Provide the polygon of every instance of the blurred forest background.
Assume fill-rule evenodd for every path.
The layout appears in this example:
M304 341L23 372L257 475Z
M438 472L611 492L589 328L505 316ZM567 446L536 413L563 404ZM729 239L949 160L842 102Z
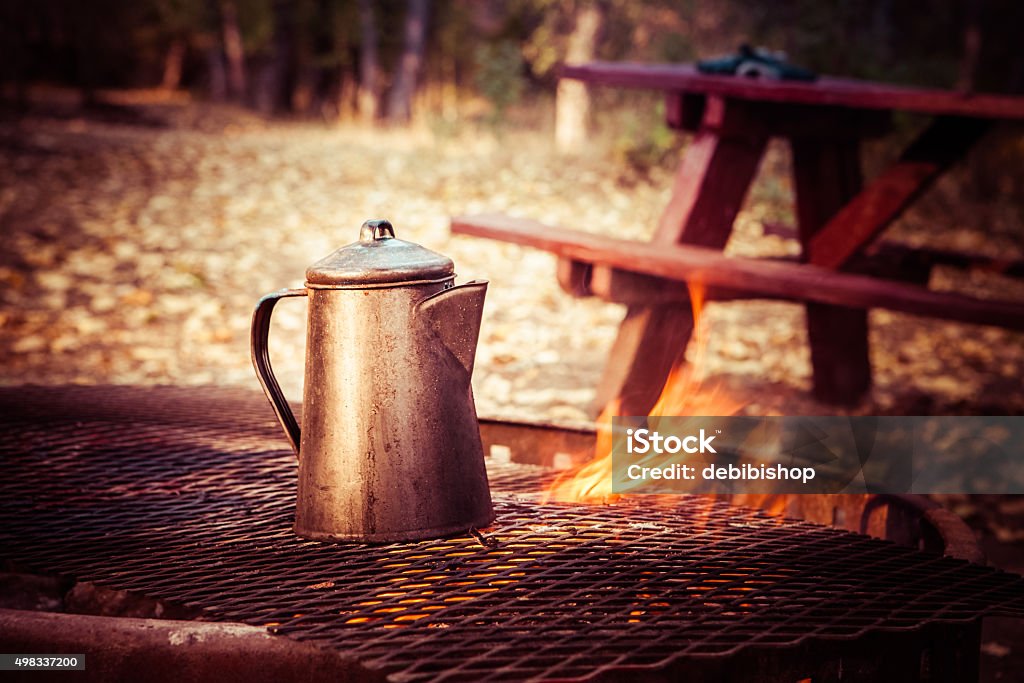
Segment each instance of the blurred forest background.
M453 257L460 276L491 279L473 382L479 413L529 419L584 420L624 307L566 295L556 284L554 259L547 253L449 234L450 216L495 210L623 238L647 239L665 206L685 136L666 128L661 93L586 88L557 79L559 65L593 60L682 62L734 52L742 42L786 52L790 61L824 74L969 91L1024 94L1024 3L1019 0L107 0L0 0L0 348L0 383L218 384L258 389L248 349L251 308L262 294L301 282L306 266L356 237L363 219L389 217L401 236ZM874 390L853 413L883 415L1024 414L1024 335L999 328L949 323L875 310L870 313ZM1013 260L1024 258L1024 128L1000 123L886 233L892 240ZM747 415L840 413L810 399L810 366L803 307L782 302L709 303L703 373L743 399ZM795 255L800 246L771 227L795 224L789 148L773 141L738 219L726 252L746 256ZM1019 497L947 501L989 539L994 563L1024 573L1024 502ZM306 322L301 302L275 310L273 362L287 396L300 397ZM1024 281L992 273L938 268L931 287L1024 301ZM892 135L864 144L863 169L870 179L924 126L925 118L896 113ZM1024 667L1024 650L1005 639L985 652L1010 679Z
M1024 93L1024 4L1016 0L507 0L4 0L0 2L0 229L10 238L0 260L0 360L9 370L6 381L251 382L244 345L250 302L353 236L337 227L387 215L410 238L465 259L495 280L482 351L496 360L478 364L478 400L499 411L581 418L621 311L613 305L567 299L553 286L548 255L447 235L447 217L480 211L511 211L570 227L643 239L656 224L686 137L665 127L661 93L595 87L558 79L559 65L594 60L679 62L731 53L744 43L786 51L789 61L826 74L967 91ZM1024 343L1006 331L926 323L876 310L873 315L876 410L916 410L905 389L945 397L916 411L1024 412ZM902 241L1018 259L1024 250L1024 129L1000 124L888 232ZM750 409L796 410L809 377L800 308L738 304L709 308L739 331L714 337L709 370L754 377L768 385L742 391L773 398ZM728 250L749 256L793 254L799 247L773 228L795 223L788 147L777 142L768 150ZM865 143L862 162L868 178L885 166L927 121L897 112L892 135ZM934 275L932 286L1014 296L1021 283L975 272ZM766 388L779 381L795 389L798 397ZM272 248L278 258L252 268Z
M557 83L558 65L596 59L677 62L733 52L742 42L785 51L791 61L822 73L971 91L1016 93L1024 91L1024 53L1019 42L1024 6L1015 0L845 0L836 2L731 0L138 0L6 0L0 4L0 91L7 112L27 113L42 85L73 87L79 92L78 104L93 109L113 106L104 89L151 89L188 92L207 101L233 103L263 115L402 125L415 121L442 135L463 124L543 128L554 122L560 149L579 149L592 118L590 96L600 97L598 111L612 113L617 158L641 174L671 157L676 140L661 123L660 101L618 91L587 92L579 83ZM1019 135L987 149L969 177L974 192L984 197L1002 190L1023 196L1022 180L999 171L1024 159Z
M136 87L186 88L215 100L233 100L266 114L293 114L339 119L357 116L403 123L415 114L453 119L464 112L479 114L472 100L483 97L492 115L501 116L509 106L555 91L558 63L593 59L685 62L734 49L743 41L787 51L792 60L820 72L882 80L997 92L1016 92L1024 88L1024 57L1018 39L1024 11L1016 0L845 0L840 2L727 0L342 0L6 0L0 4L0 75L8 97L26 102L30 83L51 82L77 86L87 101L95 101L98 89Z
M615 236L645 238L657 223L685 137L666 127L661 93L586 87L558 79L559 65L594 60L679 62L731 53L744 42L786 52L790 61L820 73L958 90L1024 94L1024 3L1014 0L508 0L3 0L0 4L0 228L10 239L0 258L0 360L9 370L6 381L148 381L252 383L244 346L250 302L351 237L365 218L390 216L404 235L467 260L495 280L485 333L477 399L498 411L581 418L621 310L613 305L567 299L553 284L548 255L448 236L446 219L461 212L508 211ZM875 310L871 353L878 373L873 409L879 411L1024 412L1024 343L1001 329L930 323ZM906 242L1012 259L1024 253L1024 129L1000 124L887 233ZM763 303L710 306L728 330L708 353L710 371L758 378L751 410L797 411L809 378L801 308ZM799 246L775 229L795 222L788 146L775 142L769 150L730 240L729 252L753 256L795 254ZM896 113L892 135L865 144L861 161L870 178L924 126L925 117ZM986 296L1018 293L1022 283L987 273L938 271L931 284ZM909 388L936 399L923 407L905 396ZM797 394L771 389L779 382Z

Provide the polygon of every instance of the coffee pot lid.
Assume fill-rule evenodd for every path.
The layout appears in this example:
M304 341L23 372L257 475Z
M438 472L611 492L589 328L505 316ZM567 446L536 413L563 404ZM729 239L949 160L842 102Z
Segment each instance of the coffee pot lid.
M306 272L307 285L316 288L372 286L447 279L454 276L454 264L452 260L417 244L396 238L393 226L386 220L369 220L362 225L358 241L344 246L309 267Z

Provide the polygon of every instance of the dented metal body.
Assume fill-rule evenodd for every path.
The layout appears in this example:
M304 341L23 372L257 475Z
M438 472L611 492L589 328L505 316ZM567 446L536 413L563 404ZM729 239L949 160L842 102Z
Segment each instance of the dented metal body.
M307 270L307 288L270 294L258 304L253 321L253 357L258 376L299 458L299 469L295 532L314 540L388 542L440 537L491 523L493 514L479 430L470 382L487 282L477 280L455 287L452 262L415 245L395 240L388 223L383 231L368 223L358 243L342 249ZM302 428L297 424L270 368L267 347L270 313L280 297L309 296ZM386 271L387 258L395 258L395 271Z

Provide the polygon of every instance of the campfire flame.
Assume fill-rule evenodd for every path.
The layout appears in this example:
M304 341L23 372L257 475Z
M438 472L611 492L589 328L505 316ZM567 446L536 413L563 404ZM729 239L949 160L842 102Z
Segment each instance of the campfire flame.
M694 320L694 347L693 362L687 363L684 358L685 348L676 360L663 389L649 415L651 428L657 429L657 418L680 416L724 416L736 414L745 404L729 395L722 383L704 380L703 373L708 339L701 315L704 306L706 290L702 283L692 282L688 284ZM612 417L619 414L621 400L617 398L608 403L597 420L597 435L594 458L582 467L559 476L546 491L544 502L611 503L622 496L612 492L612 448L616 438L622 438L613 432Z

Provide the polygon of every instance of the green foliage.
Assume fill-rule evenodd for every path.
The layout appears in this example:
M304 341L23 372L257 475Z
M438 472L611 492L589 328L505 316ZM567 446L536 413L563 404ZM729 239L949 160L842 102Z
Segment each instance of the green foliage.
M239 27L245 51L250 54L268 53L272 46L274 31L274 0L234 0L237 7Z
M554 69L562 58L565 48L565 38L571 28L571 24L557 2L550 0L536 0L521 3L523 39L522 55L535 78L545 79L553 75Z
M963 51L965 22L964 3L929 0L912 3L896 3L889 0L849 0L839 3L825 3L814 0L788 0L768 4L754 0L731 0L730 4L738 14L737 21L746 28L751 41L786 51L791 60L824 73L873 79L950 87L954 84Z
M213 29L213 24L207 4L204 0L150 0L150 6L152 14L152 20L161 33L171 36L182 36L204 29Z
M970 3L927 0L912 3L887 0L774 0L509 0L503 3L462 0L433 0L422 79L472 88L494 103L499 114L526 94L554 93L558 65L563 61L577 12L591 2L601 5L605 22L596 45L599 59L679 62L734 50L741 41L787 51L790 60L824 73L927 85L953 86L960 74ZM351 80L357 70L360 35L357 0L137 0L94 0L90 3L42 0L25 6L26 27L8 33L35 37L23 43L39 53L19 63L40 65L73 49L79 64L60 66L64 81L87 77L104 84L144 84L159 72L169 44L184 41L189 47L187 80L202 82L207 54L222 40L220 18L225 6L235 8L246 55L258 62L275 54L275 22L290 22L299 54L291 56L296 69L334 69L335 80L343 69ZM1017 40L1024 4L1015 0L986 0L979 21L982 42L977 82L982 89L1005 90L1012 74L1024 74L1024 60ZM406 0L374 0L382 84L386 86L401 49ZM30 78L54 78L38 67Z
M660 36L656 44L656 52L659 57L659 61L672 62L682 62L693 61L699 57L696 53L694 44L688 36L676 33L670 33Z
M505 40L493 43L486 43L478 47L476 54L475 84L477 89L493 106L492 122L496 123L503 120L507 108L520 100L524 87L523 72L524 65L521 52L518 46L510 41Z
M619 180L628 185L650 180L653 170L670 166L677 159L681 138L664 124L664 103L661 98L649 106L642 106L647 102L640 102L641 106L625 107L621 105L613 110L615 118L609 117L604 125L611 128L611 152L613 160L622 170Z

